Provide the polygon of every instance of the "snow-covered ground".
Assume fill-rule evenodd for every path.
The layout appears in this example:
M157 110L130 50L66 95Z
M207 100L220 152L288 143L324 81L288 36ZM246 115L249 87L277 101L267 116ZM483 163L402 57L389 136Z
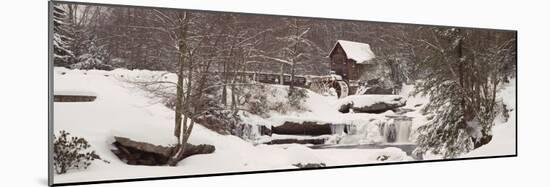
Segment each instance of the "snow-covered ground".
M382 155L390 156L385 162L412 160L404 152L397 148L373 149L311 149L303 145L254 145L235 136L218 134L200 125L196 126L190 138L190 144L212 144L217 148L213 154L197 155L189 157L180 162L177 167L157 166L133 166L123 163L111 152L113 136L123 136L139 141L144 141L160 145L170 145L176 143L176 138L172 136L173 124L173 112L162 104L147 96L148 94L125 81L129 79L143 79L157 77L171 79L173 75L157 72L135 70L93 71L69 70L61 68L56 68L54 78L54 92L59 93L67 92L83 94L92 93L98 98L93 102L54 103L54 128L56 133L62 130L66 130L74 136L82 137L88 140L94 150L103 158L112 162L108 164L96 160L87 170L70 170L68 173L54 176L55 183L78 182L135 178L205 174L252 171L297 168L292 164L303 163L324 163L329 166L351 165L382 162L377 160ZM332 112L325 112L334 110L328 98L317 94L310 94L307 104L311 111L299 114L273 115L268 121L286 120L293 117L297 119L336 120L342 120L362 122L366 119L375 118L380 115L365 114L355 115Z
M355 165L382 162L399 162L413 160L405 152L398 148L392 147L381 149L312 149L304 145L293 144L279 145L256 144L231 135L220 135L200 125L196 125L190 139L191 144L211 144L217 148L213 154L197 155L186 158L175 167L161 166L136 166L128 165L118 159L111 151L115 136L122 136L159 145L173 145L177 139L172 136L174 113L156 99L149 97L149 94L127 81L158 79L175 82L175 75L164 72L118 69L111 71L96 71L70 70L62 68L55 68L54 81L54 93L68 95L92 95L98 97L92 102L54 102L54 128L56 133L65 129L74 136L82 137L88 140L94 150L103 158L112 162L108 164L96 160L87 170L70 170L67 174L55 175L55 183L77 182L121 179L222 173L282 169L297 168L292 164L303 163L324 163L328 166ZM356 125L361 135L341 137L328 135L317 138L326 138L330 142L336 137L341 144L359 144L380 143L382 138L376 128L375 124L388 119L384 116L396 114L390 111L380 114L354 113L339 113L337 107L343 101L333 97L321 95L308 90L307 94L309 97L304 104L307 110L300 112L290 112L283 114L271 111L267 118L254 115L242 115L243 120L252 125L278 126L287 121L301 122L312 121L323 123ZM507 122L498 123L493 130L494 137L490 143L463 156L471 157L515 154L515 112L511 112ZM411 140L415 138L414 130L427 120L418 111L428 100L423 97L415 97L408 95L414 88L406 84L400 95L407 99L404 109L415 109L403 115L413 118ZM515 110L515 80L498 94L510 109ZM270 85L280 95L286 95L284 87L279 85ZM275 135L270 138L293 138L300 139L305 137L286 135ZM379 161L382 155L390 156L384 161ZM269 141L262 137L258 141Z

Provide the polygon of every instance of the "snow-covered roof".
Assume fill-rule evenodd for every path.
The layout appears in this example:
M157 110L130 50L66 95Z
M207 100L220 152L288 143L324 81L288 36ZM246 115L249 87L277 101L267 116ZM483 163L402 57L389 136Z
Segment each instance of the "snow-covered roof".
M347 56L348 59L352 59L356 61L359 64L365 64L369 61L376 57L375 56L375 55L372 51L369 44L357 42L342 40L338 40L331 51L330 54L335 50L337 45L340 44L344 51Z

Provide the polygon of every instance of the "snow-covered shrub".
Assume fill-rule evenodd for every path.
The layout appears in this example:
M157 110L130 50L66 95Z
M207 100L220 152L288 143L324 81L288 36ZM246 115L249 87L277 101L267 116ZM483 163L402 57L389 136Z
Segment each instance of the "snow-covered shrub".
M308 97L306 89L300 88L294 88L293 94L288 94L290 88L286 87L280 87L274 86L276 87L269 87L270 91L268 92L266 105L269 111L275 111L282 114L285 114L292 111L296 111L300 112L308 109L303 105Z
M62 174L66 172L71 169L87 169L91 165L94 160L102 160L107 163L109 163L108 161L104 160L92 150L88 150L91 146L84 138L74 137L76 136L71 137L69 132L62 130L57 138L54 134L54 142L53 147L54 153L53 157L54 163L54 169L57 174Z
M502 107L501 113L503 118L504 118L503 121L508 121L510 117L510 113L513 112L513 109L512 109L503 102L501 107Z
M292 94L288 97L288 101L291 107L296 110L299 111L303 111L307 109L304 105L305 102L308 97L307 92L307 90L302 88L295 88Z
M99 59L89 54L85 54L81 56L78 59L83 61L79 61L81 62L72 65L71 68L76 69L88 69L107 70L113 70L113 67L109 65L105 64Z
M267 95L265 94L266 88L264 85L256 87L257 91L247 92L244 96L244 100L245 106L248 110L248 112L249 112L256 115L264 116L268 113L269 109L266 105L268 103L267 99Z
M276 101L274 102L269 104L269 110L276 111L279 113L285 114L290 110L287 103L282 101Z
M241 132L237 132L234 130L239 128L239 119L232 111L228 110L211 110L213 111L208 111L203 115L198 116L194 121L200 124L207 128L220 134L226 135L230 134L237 135Z

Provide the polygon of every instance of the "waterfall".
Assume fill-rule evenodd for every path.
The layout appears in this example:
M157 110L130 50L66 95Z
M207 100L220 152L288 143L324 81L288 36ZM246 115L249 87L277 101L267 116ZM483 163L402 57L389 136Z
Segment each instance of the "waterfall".
M233 130L233 134L245 140L253 140L258 139L261 135L260 129L258 125L242 124L240 124Z
M410 118L406 117L394 117L393 119L387 120L388 121L378 123L378 129L380 132L380 134L383 138L383 142L386 143L408 143L410 142L409 137L411 133L411 129L412 121Z
M250 140L253 140L259 138L261 135L260 129L258 125L251 125L251 127L250 132L248 136Z
M379 119L373 120L367 123L361 123L356 125L352 124L335 124L331 125L332 134L338 135L342 135L339 144L363 144L398 143L411 143L410 138L412 122L412 118L404 116L392 116L385 119Z
M352 124L348 124L344 126L346 127L345 128L344 130L346 134L351 135L357 134L357 126L356 126Z
M396 141L397 133L398 133L396 127L396 126L393 120L389 120L392 122L388 122L383 125L383 129L382 133L381 133L384 138L386 143L392 143Z
M344 132L344 133L339 142L341 144L374 144L383 142L377 126L373 123L361 123L359 124L349 124L345 125Z
M331 126L330 124L332 134L339 135L341 135L345 133L345 131L346 125L342 124L332 124Z
M412 122L412 120L397 120L397 122L396 122L398 127L397 132L397 137L396 142L403 143L409 143L410 141L409 137L410 137Z
M379 127L382 136L383 136L386 143L409 143L410 141L409 137L410 137L412 123L412 119L407 117L397 117L389 120L384 123L380 124Z

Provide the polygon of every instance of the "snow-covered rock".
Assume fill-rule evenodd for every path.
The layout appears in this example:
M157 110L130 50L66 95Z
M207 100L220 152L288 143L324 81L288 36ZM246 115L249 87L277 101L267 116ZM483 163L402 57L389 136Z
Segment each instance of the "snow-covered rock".
M299 123L288 121L283 124L284 125L277 126L272 128L272 133L277 134L298 135L309 135L313 136L331 134L333 133L331 128L331 124L327 124L314 122L310 121L306 121Z
M391 94L393 93L393 89L391 88L386 88L379 86L375 86L371 87L367 87L363 93L364 94Z
M354 95L346 97L340 100L339 105L338 111L343 112L341 113L346 113L350 111L350 109L358 113L380 113L400 107L405 106L406 104L406 99L399 95Z
M369 155L369 159L378 160L378 161L387 162L391 162L407 160L413 160L412 158L407 155L404 151L398 148L393 147L389 147L378 151L376 152L378 153Z

